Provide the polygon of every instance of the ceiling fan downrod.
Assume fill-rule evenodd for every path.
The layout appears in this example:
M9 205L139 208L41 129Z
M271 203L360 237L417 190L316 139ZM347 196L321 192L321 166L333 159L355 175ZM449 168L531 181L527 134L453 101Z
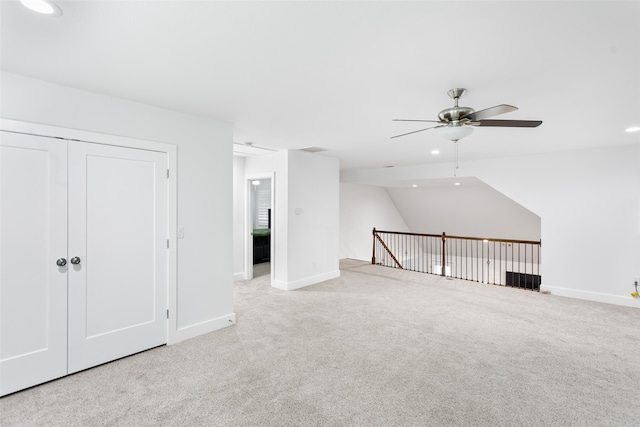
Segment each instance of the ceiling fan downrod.
M458 99L462 97L466 92L466 88L453 88L455 89L450 89L447 93L450 98L454 99L454 106L458 108Z

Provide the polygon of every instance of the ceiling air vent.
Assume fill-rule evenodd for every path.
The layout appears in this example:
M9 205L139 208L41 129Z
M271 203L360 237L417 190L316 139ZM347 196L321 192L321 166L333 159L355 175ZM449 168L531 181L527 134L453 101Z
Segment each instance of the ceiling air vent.
M317 147L311 146L313 147L309 147L302 149L298 150L300 151L304 151L312 153L327 151L327 149L319 147Z

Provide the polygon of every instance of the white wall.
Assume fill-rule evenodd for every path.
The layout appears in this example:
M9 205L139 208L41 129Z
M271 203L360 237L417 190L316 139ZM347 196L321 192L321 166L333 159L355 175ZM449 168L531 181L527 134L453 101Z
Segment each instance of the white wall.
M372 231L374 227L380 230L410 232L409 228L398 211L386 190L380 187L367 185L340 183L340 258L348 258L371 261L373 240Z
M294 289L339 276L339 161L335 158L299 151L289 151L288 160L289 181L288 186L288 204L289 230L287 243L289 270L286 283L282 283L280 287L287 289Z
M631 277L640 275L640 168L637 163L640 158L640 146L628 145L508 158L461 163L460 172L465 175L478 177L492 187L539 215L542 227L542 287L555 294L631 306L640 307L640 301L631 298ZM343 182L378 184L385 182L444 177L450 175L449 165L343 171L341 178Z
M232 181L232 127L225 123L57 85L9 73L1 72L0 116L4 118L100 133L174 144L178 146L178 223L185 228L185 239L178 240L177 317L177 339L185 339L235 322L233 311L232 253L229 249L232 245Z
M450 180L447 184L430 187L392 187L387 190L393 202L413 233L440 234L444 232L450 235L539 241L541 236L541 226L540 217L479 180L460 180L462 185L456 186Z
M619 146L614 147L557 153L550 155L530 157L504 168L503 173L512 175L512 179L501 178L497 172L497 162L483 162L476 166L487 182L507 194L521 194L542 218L543 287L559 295L640 307L640 301L630 298L632 276L640 276L640 169L637 164L640 159L640 146Z
M339 276L339 163L337 159L300 151L285 151L245 159L245 180L268 177L274 174L275 202L272 208L272 238L274 242L271 265L272 271L272 286L287 290L303 287Z
M234 280L241 280L246 278L244 274L245 231L244 213L245 195L245 161L244 157L234 157L233 158L233 276Z

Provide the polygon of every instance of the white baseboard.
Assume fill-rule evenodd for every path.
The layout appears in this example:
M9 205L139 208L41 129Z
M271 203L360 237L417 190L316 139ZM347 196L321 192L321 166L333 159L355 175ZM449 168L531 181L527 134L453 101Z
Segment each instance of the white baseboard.
M287 282L276 280L272 280L271 285L276 288L289 291L297 289L319 283L328 280L335 278L340 277L340 270L336 270L330 272L294 281Z
M573 298L597 302L632 307L640 308L640 299L636 299L630 296L622 296L598 293L580 290L542 285L539 291L548 291L553 295Z
M234 273L233 276L233 281L244 280L246 280L246 276L244 272L240 272L238 273Z
M192 338L230 326L236 324L236 317L235 313L229 313L229 314L213 319L181 328L176 331L174 338L169 344L174 344Z

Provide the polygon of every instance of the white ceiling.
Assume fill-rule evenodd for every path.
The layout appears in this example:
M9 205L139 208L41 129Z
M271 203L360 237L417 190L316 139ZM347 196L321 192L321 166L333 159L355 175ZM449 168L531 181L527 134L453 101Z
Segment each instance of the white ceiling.
M497 118L544 120L536 129L476 128L472 136L460 142L460 160L602 146L640 143L640 133L630 134L623 130L632 125L640 126L640 2L548 1L525 2L397 1L246 2L236 1L57 1L64 14L59 19L35 15L13 0L1 2L1 65L4 70L81 89L226 121L234 124L236 143L250 142L259 147L298 149L314 146L328 149L324 154L340 158L342 169L452 161L454 145L430 131L392 140L389 136L421 128L412 124L392 122L392 118L436 119L438 111L453 105L445 92L455 86L469 89L460 103L478 110L506 102L521 109ZM442 151L437 157L429 153L436 147Z

